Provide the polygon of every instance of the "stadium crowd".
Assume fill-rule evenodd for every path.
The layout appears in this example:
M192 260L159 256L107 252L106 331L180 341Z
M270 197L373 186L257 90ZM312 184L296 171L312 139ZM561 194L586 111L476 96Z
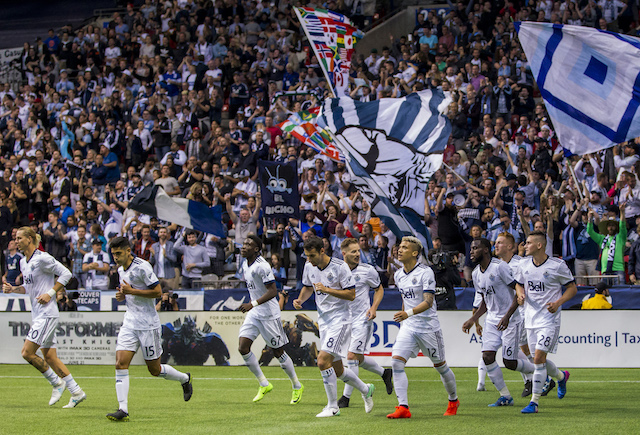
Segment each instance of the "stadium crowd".
M300 282L304 260L301 242L312 233L324 238L327 253L340 258L340 243L348 236L359 238L362 261L375 266L387 286L398 266L397 239L358 194L343 163L335 162L287 135L277 126L292 113L317 106L329 93L329 87L288 0L145 1L139 8L131 5L101 26L93 24L77 29L67 26L33 43L25 42L20 62L24 80L18 87L6 82L0 88L0 163L4 172L0 181L0 244L4 252L3 277L14 284L20 273L15 231L27 224L42 235L42 248L70 267L79 288L113 289L117 274L106 247L109 240L121 234L133 240L135 254L151 262L166 288L190 287L204 275L233 273L235 266L225 268L251 231L263 237L280 288ZM450 11L440 16L433 9L417 15L415 28L403 36L384 41L369 53L354 56L351 68L351 97L363 101L402 97L412 92L437 88L453 98L448 112L453 128L443 166L430 180L425 199L425 223L431 236L429 259L439 272L457 264L465 282L471 279L470 242L482 234L493 242L501 232L511 233L519 244L533 230L544 230L549 236L548 254L564 258L577 276L614 275L633 284L640 275L640 232L639 139L585 156L571 155L557 140L514 29L513 20L556 22L633 32L638 10L622 1L530 1L525 4L508 0L501 2L450 3ZM236 233L227 239L194 232L128 209L129 201L148 183L160 184L169 195L225 206L227 227ZM301 219L279 222L262 219L256 166L259 159L298 161ZM361 14L357 3L330 0L324 4L309 2L306 7L325 7L348 15ZM296 281L289 280L293 257L296 261Z

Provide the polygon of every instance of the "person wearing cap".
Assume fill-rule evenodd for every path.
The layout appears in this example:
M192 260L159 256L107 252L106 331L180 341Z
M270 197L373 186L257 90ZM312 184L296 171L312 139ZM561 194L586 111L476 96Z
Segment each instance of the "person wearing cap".
M238 213L247 205L249 197L253 197L257 194L258 188L257 183L250 178L250 173L247 169L243 169L238 174L239 181L236 183L230 197L235 198L233 209L234 213Z
M513 212L514 196L517 189L516 182L517 178L514 174L510 174L506 176L505 182L501 182L498 186L494 198L494 202L497 207L502 209L506 211L511 217L515 214Z
M594 296L583 301L580 309L586 310L612 309L612 305L607 299L607 297L610 297L609 291L609 287L604 281L600 281L595 287L595 294Z
M637 144L633 140L621 144L620 147L616 146L613 147L614 159L614 164L619 175L624 171L633 171L634 165L640 158L639 154L640 150Z
M626 207L627 227L628 231L633 231L636 226L636 217L640 216L640 187L637 182L637 176L632 172L625 171L622 175L626 182L626 186L620 190L618 197L620 202L626 202Z
M456 192L450 192L446 194L446 198L443 204L443 199L446 189L441 189L440 193L437 199L435 210L436 216L438 220L438 235L442 242L442 249L446 251L464 252L464 243L460 233L460 229L457 215L458 211L456 205L452 202Z
M575 245L575 258L574 267L577 283L581 285L592 285L596 278L590 278L586 279L581 277L588 276L597 276L597 266L599 254L599 248L595 241L590 237L587 231L588 219L588 213L587 206L589 202L589 198L584 198L576 207L569 220L569 235L573 239L569 241Z
M109 254L102 250L102 241L96 237L91 243L91 251L86 253L83 258L82 271L88 274L86 281L86 288L93 290L107 290L109 285L109 280L108 273L110 269L110 265Z
M247 86L243 81L242 75L239 71L235 71L233 75L233 82L230 87L229 113L233 114L237 113L239 109L244 107L248 101L249 97L249 90ZM244 110L242 113L244 114Z
M619 206L620 212L620 219L602 219L598 225L599 234L594 229L594 221L595 211L589 210L589 222L587 225L587 231L589 235L600 247L599 259L597 265L601 275L616 275L618 284L625 284L625 272L624 253L627 236L627 229L625 215L626 204L622 202Z

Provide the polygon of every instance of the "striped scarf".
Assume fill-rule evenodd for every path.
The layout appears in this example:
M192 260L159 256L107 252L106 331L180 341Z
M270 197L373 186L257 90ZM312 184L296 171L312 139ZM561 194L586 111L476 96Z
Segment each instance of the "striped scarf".
M600 250L600 254L598 264L598 270L600 270L602 274L609 274L613 273L613 265L615 256L616 246L616 235L607 235L603 240ZM607 267L605 271L601 270L601 264L602 256L606 247L609 242L610 242L608 250L607 263Z

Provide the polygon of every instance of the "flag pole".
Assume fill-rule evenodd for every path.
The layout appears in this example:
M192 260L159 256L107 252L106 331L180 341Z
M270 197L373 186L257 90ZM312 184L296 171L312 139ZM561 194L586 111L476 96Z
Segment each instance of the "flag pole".
M321 57L317 51L314 43L313 45L312 39L308 32L301 15L298 7L294 7L293 9L309 42L309 44L315 55L317 59L329 86L329 89L332 95L332 99L336 97L336 93L334 89L333 84L330 79L328 73L323 66Z

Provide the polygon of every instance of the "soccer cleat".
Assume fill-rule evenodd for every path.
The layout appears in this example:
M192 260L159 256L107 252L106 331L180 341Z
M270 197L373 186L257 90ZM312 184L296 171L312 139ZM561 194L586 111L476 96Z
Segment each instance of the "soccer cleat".
M486 391L485 384L483 383L478 383L477 386L476 390L479 391Z
M449 400L448 406L446 412L442 415L447 416L452 416L457 414L457 411L460 403L458 399L454 401Z
M538 404L534 402L530 402L526 407L521 410L521 413L526 414L538 413Z
M328 406L315 416L320 418L325 417L330 417L339 416L340 414L340 409L338 408L332 408Z
M513 398L509 397L501 396L495 403L487 405L489 406L487 407L494 407L509 406L513 406L514 402Z
M73 394L72 395L68 404L62 407L67 409L76 407L79 403L83 402L86 398L86 393L84 393L81 389L79 393Z
M129 414L126 412L120 409L118 409L118 410L112 413L106 415L107 418L112 421L121 422L125 422L129 421Z
M386 370L385 368L382 377L383 380L385 385L387 394L390 395L392 394L393 390L392 369L387 368Z
M396 408L394 412L390 414L387 415L387 418L392 419L411 418L411 413L408 407L400 406L396 406Z
M525 382L525 384L524 389L521 395L521 397L527 397L532 394L532 382L533 381L529 380Z
M558 381L557 395L559 399L562 399L566 394L566 384L570 376L570 375L569 371L563 371L564 375L564 377L562 381Z
M290 404L294 405L300 402L304 388L304 387L301 383L299 389L295 389L292 391L292 395L291 399Z
M343 396L340 397L338 401L338 407L341 408L348 408L349 406L350 398L347 397L343 395Z
M556 384L554 380L552 378L548 377L543 387L542 391L541 396L547 396L548 393L555 388Z
M370 413L372 411L374 404L372 396L373 396L375 389L375 385L373 384L367 384L368 388L368 392L366 394L362 394L362 399L363 397L365 407L365 411L366 413Z
M268 385L264 387L260 386L257 395L253 398L253 402L257 402L263 399L265 395L269 392L273 390L273 385L269 382Z
M191 374L188 372L186 373L189 377L188 381L182 384L184 401L189 401L192 396L193 393L192 378Z
M49 403L50 407L51 406L58 402L62 396L66 388L66 383L64 380L60 379L60 383L57 385L53 387L52 394Z

